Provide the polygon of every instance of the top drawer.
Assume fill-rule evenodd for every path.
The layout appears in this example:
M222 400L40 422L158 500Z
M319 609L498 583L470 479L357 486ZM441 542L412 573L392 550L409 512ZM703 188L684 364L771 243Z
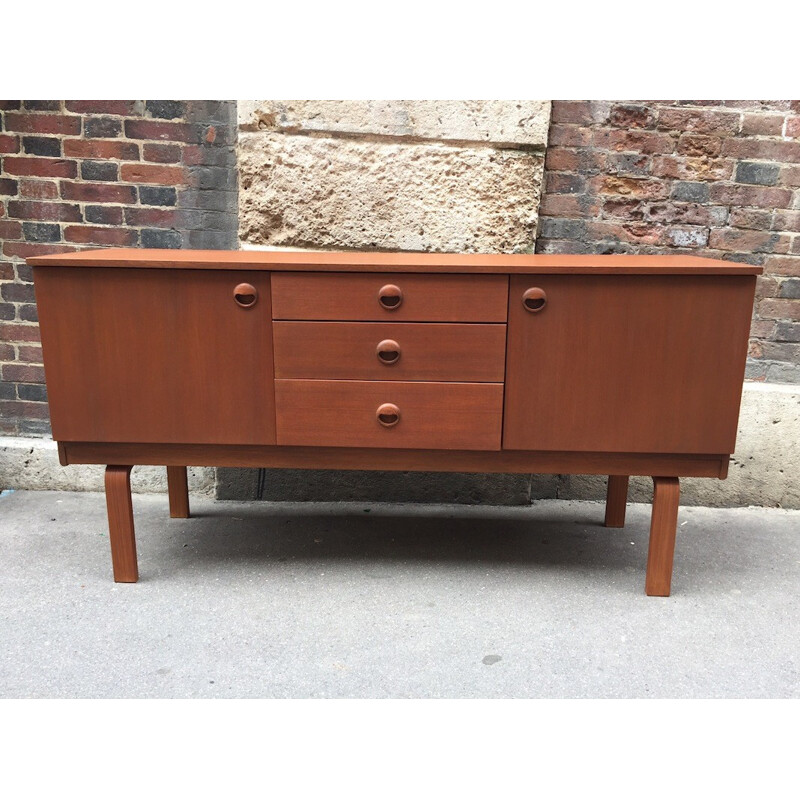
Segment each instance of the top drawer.
M272 302L274 319L297 320L477 322L506 322L508 281L507 276L483 275L423 275L399 273L354 274L350 273L272 273Z

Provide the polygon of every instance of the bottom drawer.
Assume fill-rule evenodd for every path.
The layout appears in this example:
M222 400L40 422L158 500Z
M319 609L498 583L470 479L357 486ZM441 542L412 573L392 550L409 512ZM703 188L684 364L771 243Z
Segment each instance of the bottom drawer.
M433 449L499 450L501 443L503 385L499 383L470 383L298 380L280 379L275 381L277 432L277 441L279 445Z

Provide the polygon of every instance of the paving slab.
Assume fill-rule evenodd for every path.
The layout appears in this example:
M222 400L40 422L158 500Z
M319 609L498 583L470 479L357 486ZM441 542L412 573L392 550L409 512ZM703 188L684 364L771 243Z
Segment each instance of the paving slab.
M166 495L134 495L141 579L136 585L112 583L103 494L17 491L0 496L0 696L7 698L489 698L800 697L800 512L775 509L681 508L672 597L648 599L643 592L650 507L631 503L625 530L604 529L602 503L545 500L528 507L427 506L344 503L228 503L192 497L193 519L169 520Z

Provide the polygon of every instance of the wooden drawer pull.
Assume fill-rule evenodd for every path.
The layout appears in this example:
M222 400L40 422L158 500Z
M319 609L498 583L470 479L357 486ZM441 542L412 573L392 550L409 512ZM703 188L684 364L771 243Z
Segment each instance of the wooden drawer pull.
M378 300L380 305L387 310L396 310L402 304L403 298L402 290L397 286L393 284L386 284L378 291Z
M377 345L376 352L377 357L380 363L387 365L392 365L397 363L400 359L401 353L399 344L394 340L387 339L382 341Z
M248 283L241 283L236 286L234 290L234 300L241 308L251 308L256 304L258 297L257 289L252 285Z
M543 310L547 302L547 297L545 292L541 288L535 287L526 290L523 294L522 299L523 305L527 311L534 313Z
M377 410L376 415L377 420L383 427L393 427L400 421L400 412L398 407L391 403L381 404Z

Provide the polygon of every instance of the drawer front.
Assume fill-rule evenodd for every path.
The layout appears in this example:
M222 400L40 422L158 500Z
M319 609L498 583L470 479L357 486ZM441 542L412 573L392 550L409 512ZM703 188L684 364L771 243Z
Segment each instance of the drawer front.
M476 450L500 450L503 392L502 384L481 383L388 382L300 380L278 379L275 383L278 445Z
M505 349L505 324L393 323L277 321L273 325L276 378L427 381L502 382L504 375Z
M455 322L506 322L508 281L507 276L382 274L314 273L272 273L273 318L281 320L402 321Z

